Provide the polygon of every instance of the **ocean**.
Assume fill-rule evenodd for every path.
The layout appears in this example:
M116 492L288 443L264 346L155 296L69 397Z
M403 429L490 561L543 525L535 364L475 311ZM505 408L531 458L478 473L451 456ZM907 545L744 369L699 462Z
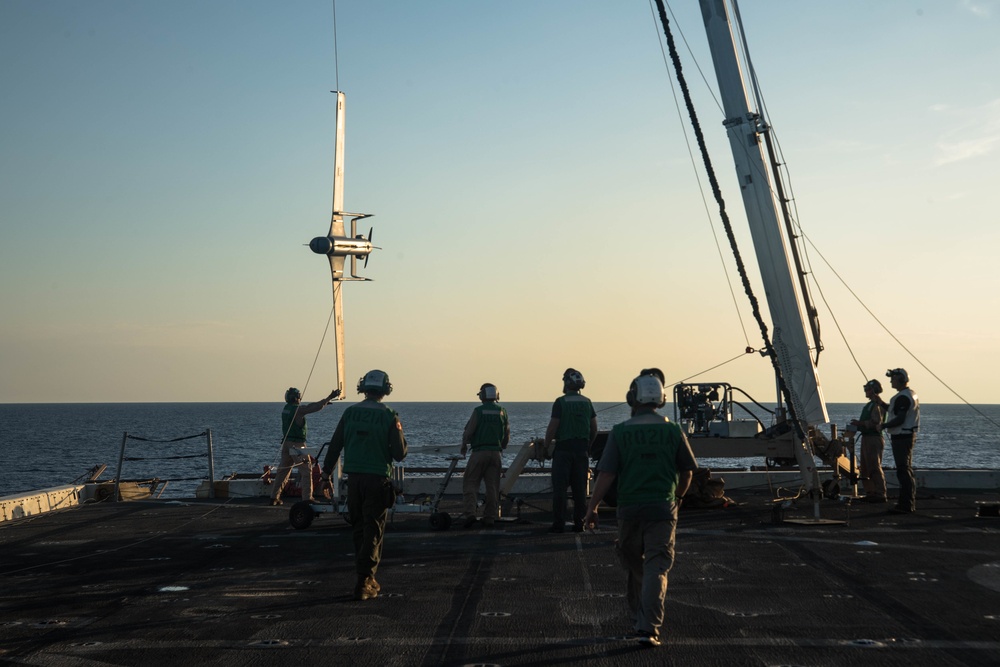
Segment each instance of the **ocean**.
M122 479L169 478L163 497L191 497L199 480L209 475L205 431L211 429L216 479L235 472L262 472L265 465L278 463L281 403L117 403L113 404L0 404L0 448L7 463L7 474L0 478L0 496L73 482L97 463L109 464L102 479L114 478L124 432L148 441L128 439L126 458L122 470ZM933 404L921 405L921 428L914 454L916 468L1000 468L1000 432L993 423L1000 423L1000 405L976 406L989 420L965 405ZM398 411L409 443L414 447L460 443L461 434L475 402L388 403ZM552 403L536 403L503 403L510 417L512 438L504 460L509 465L523 442L544 435ZM335 403L308 418L310 444L317 447L328 440L349 401ZM600 429L608 429L629 415L624 403L595 403ZM861 404L828 404L831 420L841 428L860 413ZM755 459L706 459L698 462L709 468L741 468L765 463ZM445 456L413 453L404 461L407 466L447 466ZM673 409L669 403L660 412L672 418ZM198 437L172 442L153 442L148 440L171 440L188 436ZM891 453L886 452L885 466L892 467Z

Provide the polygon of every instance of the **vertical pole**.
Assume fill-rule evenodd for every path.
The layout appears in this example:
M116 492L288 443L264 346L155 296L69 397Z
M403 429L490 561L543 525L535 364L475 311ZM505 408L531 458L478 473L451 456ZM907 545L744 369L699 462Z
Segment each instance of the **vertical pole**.
M335 91L337 95L334 168L332 210L334 219L339 218L340 234L344 234L343 223L344 199L345 132L346 97L343 92ZM346 395L344 319L343 311L341 274L333 283L335 339L338 387L341 391L341 401ZM351 272L354 273L356 257L352 256Z
M212 432L210 428L206 428L206 432L208 452L209 482L210 480L209 498L215 498L214 480L214 457L212 436Z
M120 485L123 462L127 439L128 439L128 433L126 430L123 434L118 462L117 471L115 478L114 497L114 502L119 502L119 497Z

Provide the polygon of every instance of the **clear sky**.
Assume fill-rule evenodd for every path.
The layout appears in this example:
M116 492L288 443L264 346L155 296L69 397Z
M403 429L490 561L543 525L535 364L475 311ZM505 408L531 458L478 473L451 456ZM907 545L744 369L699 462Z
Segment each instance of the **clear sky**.
M648 0L446 1L338 1L336 54L332 2L3 0L0 17L0 402L280 401L286 386L304 386L320 349L305 400L325 396L337 378L332 337L320 347L332 303L327 261L302 245L329 230L335 87L347 93L345 208L373 214L375 252L365 273L375 281L344 286L348 382L375 366L390 373L396 401L472 401L481 382L497 383L504 401L551 400L567 365L583 371L593 400L618 401L641 367L661 366L670 380L730 381L765 402L775 397L768 363L755 354L703 373L761 343L740 289L735 306L724 273L734 276L731 252L715 250L715 203L704 204L685 139ZM863 381L901 365L924 402L959 401L913 357L973 404L1000 403L998 252L1000 245L1000 3L995 0L758 0L741 9L769 115L789 167L798 216L809 239L826 345L819 372L829 402L863 402ZM745 257L756 275L697 3L670 2L685 68ZM907 349L878 325L838 276Z

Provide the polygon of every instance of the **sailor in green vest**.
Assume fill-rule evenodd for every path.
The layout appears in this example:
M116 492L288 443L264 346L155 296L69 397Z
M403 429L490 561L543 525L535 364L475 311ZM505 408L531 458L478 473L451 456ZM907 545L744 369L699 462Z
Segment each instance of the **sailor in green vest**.
M501 471L501 452L508 446L510 433L507 411L499 404L499 393L497 387L489 382L481 385L477 395L483 404L475 408L463 432L461 450L462 457L471 447L471 452L463 477L464 520L463 528L470 528L475 524L478 499L478 491L481 481L485 486L485 497L482 517L484 527L492 527L498 515L499 492Z
M860 431L861 439L859 462L859 473L865 492L863 501L873 503L885 503L887 495L885 478L882 466L884 447L884 438L882 434L882 426L887 405L879 396L883 390L881 383L873 378L863 386L868 402L863 408L859 419L850 421L851 427Z
M348 517L353 530L357 579L354 594L355 600L366 600L376 597L382 588L374 578L380 562L388 509L395 501L395 493L391 483L392 461L402 461L407 453L407 445L397 413L382 403L383 398L391 393L392 386L386 373L379 370L371 370L359 380L356 390L366 398L345 410L336 428L323 464L322 478L329 484L332 472L343 451L343 472L347 474L348 486Z
M554 401L545 437L547 445L554 446L551 477L553 488L553 521L550 532L561 533L565 531L566 493L567 486L571 487L573 502L573 526L575 532L583 532L583 518L586 511L587 480L589 472L589 449L598 434L596 414L590 399L580 393L586 383L581 371L568 367L563 374L563 395Z
M307 427L305 416L321 410L340 395L340 389L335 389L324 400L301 406L301 393L297 388L291 387L285 393L285 405L282 412L282 436L281 457L272 488L270 505L274 506L283 504L280 498L283 489L293 468L299 466L302 501L312 501L312 480L311 459L309 455L302 453L306 446Z
M634 378L625 399L634 412L631 418L614 426L597 467L599 473L584 522L590 529L598 526L598 508L606 493L617 483L617 514L619 529L619 548L627 573L627 600L633 614L635 635L644 646L660 646L669 571L673 565L676 523L680 500L688 490L697 463L686 437L678 426L656 412L666 401L664 385L656 375L648 374Z

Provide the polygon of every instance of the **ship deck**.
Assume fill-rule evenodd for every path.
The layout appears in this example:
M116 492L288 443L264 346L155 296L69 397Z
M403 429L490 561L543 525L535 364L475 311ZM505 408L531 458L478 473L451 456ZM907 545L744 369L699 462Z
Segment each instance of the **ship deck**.
M287 507L269 508L264 500L99 502L0 525L0 663L55 666L342 664L373 665L701 665L1000 665L1000 519L977 516L977 501L997 502L997 493L946 492L920 499L917 514L887 515L886 506L823 500L817 522L811 501L777 511L769 496L739 490L728 495L739 504L725 509L681 511L675 565L670 576L663 647L650 650L625 637L630 628L624 596L624 574L613 556L614 509L602 510L602 525L596 532L551 534L548 499L525 498L520 518L485 529L431 531L427 514L396 514L387 530L378 598L360 603L351 599L354 578L350 527L335 513L322 514L304 531L290 528ZM445 497L440 508L457 514L458 498Z

